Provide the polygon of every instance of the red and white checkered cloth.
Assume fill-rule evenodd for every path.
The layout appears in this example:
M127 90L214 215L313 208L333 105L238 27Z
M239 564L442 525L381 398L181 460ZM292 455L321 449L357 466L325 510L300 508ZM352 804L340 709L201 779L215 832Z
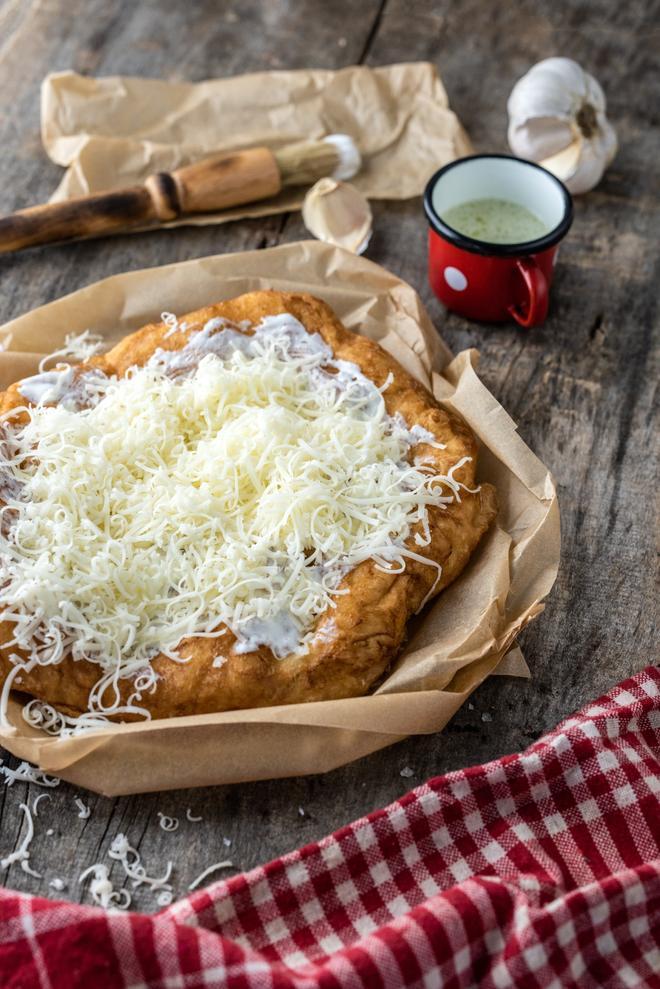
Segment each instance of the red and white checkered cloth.
M660 669L648 668L559 726L523 753L434 779L399 800L320 841L245 874L216 883L152 916L105 911L1 891L0 896L0 986L51 989L123 987L169 989L230 986L251 989L352 989L378 987L542 987L548 989L603 987L660 987Z

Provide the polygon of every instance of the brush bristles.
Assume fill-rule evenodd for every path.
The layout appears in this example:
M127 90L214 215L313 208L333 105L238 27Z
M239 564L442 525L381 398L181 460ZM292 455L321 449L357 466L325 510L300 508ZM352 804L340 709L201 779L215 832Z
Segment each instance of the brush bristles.
M332 135L326 139L305 141L287 146L274 152L280 171L283 186L300 185L311 185L321 178L328 176L344 179L349 178L359 170L361 162L358 150L352 139L346 135Z

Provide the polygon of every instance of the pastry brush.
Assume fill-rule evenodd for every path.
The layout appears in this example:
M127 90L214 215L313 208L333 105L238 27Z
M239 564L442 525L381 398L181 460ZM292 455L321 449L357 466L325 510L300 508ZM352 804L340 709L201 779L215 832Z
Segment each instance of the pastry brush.
M336 134L317 140L309 140L285 146L277 150L259 147L212 156L169 172L160 172L149 176L143 184L70 200L31 207L0 218L0 254L49 243L96 237L141 228L155 227L191 215L218 211L275 196L285 187L310 185L326 175L342 180L351 178L361 167L361 158L355 143L348 135Z

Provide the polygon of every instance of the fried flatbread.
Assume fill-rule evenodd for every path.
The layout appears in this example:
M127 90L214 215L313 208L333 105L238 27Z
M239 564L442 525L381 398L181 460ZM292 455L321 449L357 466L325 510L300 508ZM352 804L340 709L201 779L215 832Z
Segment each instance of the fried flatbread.
M472 433L461 419L447 411L377 343L347 330L324 302L311 296L259 290L182 316L175 333L166 323L150 324L125 338L105 355L94 357L74 369L95 367L109 375L124 376L130 367L144 365L157 349L177 351L212 318L221 317L235 324L258 324L263 317L290 312L311 333L319 333L336 358L352 362L380 388L392 376L383 396L389 416L400 414L409 428L419 425L444 446L443 450L424 442L413 447L410 455L421 455L432 469L444 475L462 459L469 458L454 475L463 485L460 496L445 507L429 507L430 544L422 548L410 538L407 543L417 553L442 565L441 579L436 568L409 558L402 573L386 573L370 560L361 563L346 575L339 589L350 591L337 597L336 607L319 616L317 630L332 628L332 634L315 636L307 654L278 658L264 645L249 653L234 651L235 638L229 629L221 639L193 637L181 641L177 651L189 661L179 664L160 654L151 661L158 676L156 690L141 697L140 704L156 718L364 695L385 672L403 644L408 621L432 591L434 597L458 577L497 513L496 496L491 484L476 485L477 447ZM75 716L88 711L90 692L102 672L97 664L65 656L60 662L23 671L17 690L50 704L67 715ZM0 623L0 683L12 669L11 654L17 652L15 645L7 646L13 636L12 622ZM1 413L27 404L16 383L0 396ZM128 678L119 682L123 703L134 692L134 683ZM220 649L227 661L213 665Z

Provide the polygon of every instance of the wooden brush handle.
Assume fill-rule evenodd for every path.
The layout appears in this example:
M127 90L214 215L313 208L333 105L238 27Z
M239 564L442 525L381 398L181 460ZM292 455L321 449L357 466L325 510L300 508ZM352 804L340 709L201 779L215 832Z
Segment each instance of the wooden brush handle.
M147 179L144 185L58 203L46 204L22 210L0 219L0 254L53 242L87 238L165 223L191 213L213 212L276 195L281 189L280 171L273 153L268 148L256 148L224 155L218 155L173 171L154 174Z

